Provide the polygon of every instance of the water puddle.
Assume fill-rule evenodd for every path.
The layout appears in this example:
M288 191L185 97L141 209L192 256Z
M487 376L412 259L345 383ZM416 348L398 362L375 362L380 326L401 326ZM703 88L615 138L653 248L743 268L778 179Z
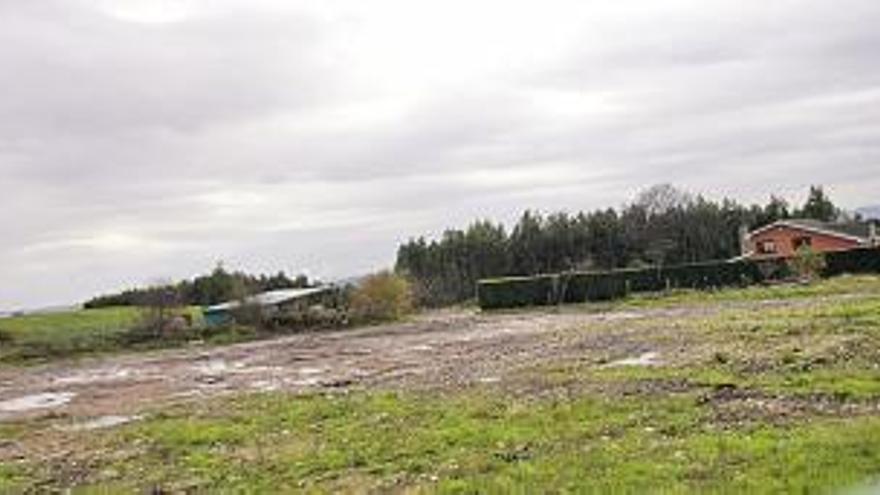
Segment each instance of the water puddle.
M245 367L245 363L241 362L229 363L227 361L220 359L212 359L204 363L200 363L193 366L193 369L197 372L204 375L214 375L227 373L231 373L239 371Z
M276 366L263 366L265 365L250 366L244 361L230 362L220 359L213 359L206 362L194 365L193 370L200 374L205 376L234 375L259 374L276 374L284 371L283 368Z
M646 352L636 357L632 357L618 360L607 364L603 367L642 366L653 366L661 364L659 360L659 353L655 352Z
M281 384L278 381L262 380L250 382L250 387L256 390L264 392L270 392L279 390L281 388Z
M628 312L624 311L622 312L618 312L601 314L597 316L597 319L604 321L622 321L635 319L642 318L644 315L637 312Z
M10 413L23 412L34 410L60 407L70 402L76 394L69 392L61 392L57 393L48 393L34 394L0 402L0 412Z
M304 387L309 387L316 386L322 383L321 380L315 377L292 381L291 384L295 386Z
M122 425L142 419L142 416L129 416L109 415L99 417L64 428L66 431L88 431L109 428Z
M104 368L84 371L54 378L55 384L72 385L79 385L114 381L123 380L133 375L133 370L126 368Z

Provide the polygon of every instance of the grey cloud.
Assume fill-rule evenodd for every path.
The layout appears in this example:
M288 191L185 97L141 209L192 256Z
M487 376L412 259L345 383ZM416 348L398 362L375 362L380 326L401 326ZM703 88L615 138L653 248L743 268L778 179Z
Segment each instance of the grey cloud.
M133 128L164 128L187 134L223 121L252 118L284 108L307 106L311 100L332 94L332 68L313 55L321 40L316 21L300 16L241 15L223 16L169 26L140 25L120 22L91 9L74 8L75 3L55 3L58 12L24 7L22 13L7 7L0 31L0 57L9 69L3 72L4 99L0 100L0 129L5 137L39 138L48 131L62 135L106 135ZM269 49L275 57L288 57L297 63L277 63L265 55Z
M319 6L294 2L192 2L201 8L177 22L134 22L109 15L97 1L0 2L0 308L79 300L97 292L158 278L198 274L219 259L250 270L306 269L325 278L362 272L391 263L396 244L412 235L434 235L479 216L511 221L525 208L573 210L618 205L652 182L676 182L712 196L730 194L752 202L780 192L794 198L809 183L827 183L840 203L853 207L875 202L880 158L880 4L866 0L745 5L734 1L552 2L541 9L570 9L571 38L502 65L480 59L463 62L460 79L454 61L442 60L453 76L430 80L433 60L421 58L411 50L389 55L362 50L360 36L385 35L362 28L382 17L380 27L401 31L370 45L392 51L420 32L409 17L387 18L398 10L386 1L367 9L346 1ZM552 35L547 18L523 29L486 32L486 42L526 47ZM443 56L447 47L478 31L474 26L501 28L505 19L478 19L462 34L449 25L449 40L428 44L422 58ZM480 56L495 50L474 46ZM453 2L437 10L462 8Z

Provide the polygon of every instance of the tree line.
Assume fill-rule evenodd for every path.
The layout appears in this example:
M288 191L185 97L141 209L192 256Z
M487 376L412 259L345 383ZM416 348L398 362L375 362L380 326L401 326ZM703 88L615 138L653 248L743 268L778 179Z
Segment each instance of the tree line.
M630 203L618 209L610 208L572 214L561 212L548 214L527 210L509 231L503 224L485 220L474 221L466 229L447 229L439 239L414 238L398 247L395 270L412 281L418 303L435 307L473 298L476 281L485 278L571 271L678 264L731 258L740 254L740 229L744 226L751 230L786 218L807 218L824 221L846 220L846 214L829 199L820 185L811 187L807 200L801 207L792 208L783 198L772 196L766 205L745 205L728 198L718 201L689 193L670 185L658 185L643 191Z
M274 275L253 275L238 271L228 271L219 263L211 273L175 283L159 283L150 287L129 289L118 293L97 296L84 303L85 309L115 306L150 306L158 303L180 305L194 305L207 306L238 299L253 294L271 290L308 287L312 285L307 277L301 274L291 278L282 271Z

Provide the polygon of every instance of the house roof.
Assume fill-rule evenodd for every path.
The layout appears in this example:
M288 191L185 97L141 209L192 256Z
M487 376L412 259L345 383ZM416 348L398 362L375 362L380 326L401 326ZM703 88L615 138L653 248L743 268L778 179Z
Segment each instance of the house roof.
M751 232L749 238L776 227L788 227L855 241L860 242L867 242L869 234L869 228L867 223L840 223L826 222L810 219L788 219L784 220L780 220Z
M284 289L269 291L253 295L244 299L245 304L255 304L261 306L272 306L292 301L330 290L328 285L323 287L289 289ZM239 307L242 303L239 301L230 301L205 308L204 312L213 312L229 310Z

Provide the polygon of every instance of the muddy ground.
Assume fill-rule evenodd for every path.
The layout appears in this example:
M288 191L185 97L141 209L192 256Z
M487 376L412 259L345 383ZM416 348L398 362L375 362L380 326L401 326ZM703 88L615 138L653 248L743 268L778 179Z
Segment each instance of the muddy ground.
M142 420L147 424L173 411L199 414L226 402L207 399L274 391L295 394L344 394L354 391L405 390L458 397L462 394L495 394L518 402L554 403L584 397L653 401L674 395L699 409L699 427L709 431L745 431L770 425L785 428L817 420L880 416L880 401L868 376L880 357L880 344L871 326L876 291L765 300L646 301L641 309L632 304L594 304L488 313L465 309L425 312L405 322L343 331L301 334L217 347L194 343L180 349L87 358L28 367L0 366L0 467L15 466L34 480L36 491L93 483L97 479L116 479L102 468L111 460L142 456L143 444L110 444L117 426ZM791 369L810 370L815 366L821 376L853 380L839 386L792 389L782 385ZM794 375L811 379L811 371Z
M471 384L504 382L514 371L570 359L599 366L616 365L646 366L695 359L709 350L701 349L698 342L678 334L674 320L707 316L725 309L721 306L705 305L698 307L628 310L593 313L576 309L537 310L506 313L482 314L474 310L439 311L420 315L408 322L335 332L302 334L220 347L194 345L186 349L95 358L26 368L14 367L0 368L0 422L45 417L65 418L75 428L101 427L174 403L221 395L257 391L283 391L300 392L372 388L455 388ZM668 323L647 331L632 321L649 318ZM747 302L751 305L804 305L804 301Z

